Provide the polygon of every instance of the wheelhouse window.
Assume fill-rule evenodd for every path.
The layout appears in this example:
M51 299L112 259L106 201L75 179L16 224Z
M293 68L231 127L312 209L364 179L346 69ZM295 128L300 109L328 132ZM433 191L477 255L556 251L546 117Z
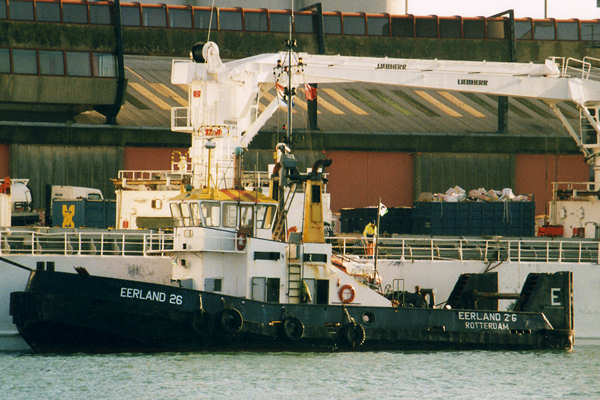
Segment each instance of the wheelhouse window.
M202 217L199 204L198 202L191 202L190 205L192 222L194 226L202 226L203 224Z
M215 202L207 202L205 201L201 203L200 207L205 226L216 227L220 226L220 207L219 203Z
M256 225L258 229L270 229L271 226L274 219L275 211L275 205L267 205L259 204L256 208Z
M181 214L184 226L192 226L192 220L191 216L190 203L188 202L182 202L181 205Z
M242 203L239 207L240 211L240 227L245 228L251 228L253 227L254 217L254 209L253 205L243 204Z
M233 203L223 203L223 226L226 227L237 228L237 204Z
M181 208L179 203L173 202L172 202L168 205L170 206L171 214L173 218L175 226L179 227L183 226L183 221Z

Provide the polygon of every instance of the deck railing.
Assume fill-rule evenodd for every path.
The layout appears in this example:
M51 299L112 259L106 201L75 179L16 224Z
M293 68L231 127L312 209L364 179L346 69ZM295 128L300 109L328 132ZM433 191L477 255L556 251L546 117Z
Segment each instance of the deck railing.
M589 263L600 264L600 242L587 240L563 239L541 239L533 238L529 239L509 238L493 239L479 238L442 238L420 237L403 237L401 238L379 238L377 245L377 256L379 260L397 260L401 261L424 260L432 261L443 260L468 261L473 260L491 263L498 262L548 262L571 263ZM350 237L332 237L327 239L333 245L333 251L343 257L375 258L368 254L366 238Z
M173 250L173 234L161 232L117 231L112 232L104 231L78 231L44 232L29 230L0 230L0 255L64 255L137 256L152 256L163 255Z
M379 260L390 260L407 261L418 260L435 261L442 260L495 262L539 262L584 263L600 264L600 241L556 238L552 239L486 238L437 238L413 236L396 238L379 238L377 245L377 256ZM6 229L0 231L0 256L13 255L66 255L163 256L173 252L173 234L164 232L134 231L47 231ZM367 254L366 238L346 236L333 236L326 240L332 244L334 253L345 259L356 258L367 259L375 257Z

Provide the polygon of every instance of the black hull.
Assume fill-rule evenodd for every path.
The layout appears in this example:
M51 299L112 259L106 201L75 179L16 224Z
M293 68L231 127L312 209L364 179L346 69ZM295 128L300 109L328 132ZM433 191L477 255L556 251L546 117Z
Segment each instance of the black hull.
M45 353L145 351L283 350L300 351L364 350L450 349L571 349L574 334L571 330L552 329L542 313L450 310L329 305L272 304L192 290L113 279L52 272L36 272L31 280L28 291L11 293L11 313L20 333L35 352Z

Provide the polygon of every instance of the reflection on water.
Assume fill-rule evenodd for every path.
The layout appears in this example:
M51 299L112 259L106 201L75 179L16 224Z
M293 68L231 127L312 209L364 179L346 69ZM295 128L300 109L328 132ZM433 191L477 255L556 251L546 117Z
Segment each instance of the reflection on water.
M291 398L298 399L371 399L377 397L384 399L454 399L589 399L600 398L600 340L577 340L574 352L552 351L446 351L302 353L187 353L84 355L34 355L27 352L0 352L0 397L8 399L133 399L198 399L202 398L245 399Z

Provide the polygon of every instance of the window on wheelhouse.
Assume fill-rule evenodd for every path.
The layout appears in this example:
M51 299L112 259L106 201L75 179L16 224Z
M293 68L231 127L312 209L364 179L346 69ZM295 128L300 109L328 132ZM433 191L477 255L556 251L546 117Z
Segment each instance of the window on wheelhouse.
M239 204L240 214L240 228L246 228L253 229L254 215L254 206L251 204Z
M174 226L179 227L183 226L183 221L180 203L174 202L170 202L169 205L171 213L172 216L174 221Z
M203 201L200 206L205 226L216 227L220 226L220 203L212 201L208 202L207 201Z
M203 224L202 217L201 215L199 202L195 201L190 203L191 214L192 224L195 226L202 226Z
M192 221L190 206L190 202L182 202L181 205L181 214L184 226L193 226Z
M275 205L268 205L260 204L256 206L256 223L257 229L270 229L274 219L275 211Z
M236 203L223 203L223 222L222 224L224 227L237 228L237 212L238 208Z

